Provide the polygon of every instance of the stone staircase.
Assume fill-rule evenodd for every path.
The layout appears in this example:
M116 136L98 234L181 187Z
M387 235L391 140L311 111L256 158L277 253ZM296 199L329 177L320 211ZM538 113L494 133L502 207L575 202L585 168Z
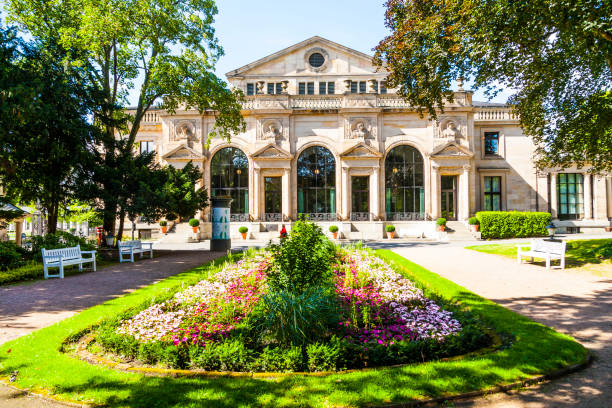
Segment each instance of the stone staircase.
M472 241L477 239L476 235L470 231L468 225L460 221L447 221L447 227L448 237L450 241Z

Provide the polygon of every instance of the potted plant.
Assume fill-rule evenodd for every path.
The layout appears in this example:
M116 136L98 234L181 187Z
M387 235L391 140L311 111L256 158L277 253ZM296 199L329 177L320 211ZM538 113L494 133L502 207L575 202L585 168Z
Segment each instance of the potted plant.
M248 229L246 226L241 226L239 229L240 234L242 235L242 239L245 240L247 239L247 235Z
M165 220L161 220L159 223L159 224L161 227L162 233L165 234L167 233L167 221Z
M438 218L436 221L436 225L438 226L438 230L443 232L444 230L445 232L446 224L447 220L444 218Z
M329 231L332 233L333 239L337 239L338 235L338 227L336 225L332 225L330 226L329 227Z
M385 228L386 233L387 231L387 236L389 239L393 239L394 237L395 231L395 227L392 225L386 225Z
M192 228L194 233L196 233L198 232L198 228L200 224L199 220L195 218L193 218L189 220L189 224Z
M478 218L474 217L470 217L468 221L472 231L474 232L478 232L479 230L479 222Z

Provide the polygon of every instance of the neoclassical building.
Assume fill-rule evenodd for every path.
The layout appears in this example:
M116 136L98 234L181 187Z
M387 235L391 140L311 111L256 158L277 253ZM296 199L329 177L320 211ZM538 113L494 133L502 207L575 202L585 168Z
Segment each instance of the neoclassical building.
M338 225L343 235L350 238L381 238L386 224L391 223L401 230L428 228L437 217L463 221L479 210L550 211L560 227L601 229L610 226L612 186L610 177L591 176L581 169L537 172L532 160L534 146L530 138L524 135L517 119L506 105L473 101L472 92L459 85L453 100L435 120L422 116L385 85L385 72L377 71L370 56L319 37L313 37L227 73L228 83L244 91L246 98L242 111L247 127L244 133L232 136L231 143L216 138L206 147L206 136L214 124L214 113L183 110L171 115L161 110L148 111L137 138L141 150L155 150L159 162L181 167L190 160L203 169L203 183L212 195L232 195L232 231L245 224L254 237L265 237L266 232L275 231L280 223L289 224L304 214L320 223ZM203 239L207 235L208 208L202 211Z

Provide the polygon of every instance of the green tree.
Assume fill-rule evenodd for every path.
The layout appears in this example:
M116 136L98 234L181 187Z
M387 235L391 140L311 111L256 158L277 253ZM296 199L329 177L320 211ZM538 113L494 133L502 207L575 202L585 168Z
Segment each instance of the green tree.
M426 111L435 118L437 109L442 109L444 100L452 98L451 85L455 79L466 78L473 80L474 89L482 88L489 97L495 95L501 85L517 91L509 100L514 107L524 129L536 141L539 165L565 167L574 163L593 167L594 171L612 171L612 2L605 0L536 0L524 1L502 0L433 0L417 1L387 0L386 23L392 33L376 46L375 62L390 71L388 82L391 87L399 86L399 92L421 112Z
M225 83L213 73L215 62L223 53L214 32L213 23L217 8L213 0L115 0L104 2L93 0L68 0L60 2L51 2L44 0L8 0L9 17L36 38L47 38L59 33L62 46L84 50L84 56L66 59L73 66L90 65L94 68L88 78L93 87L104 95L104 101L95 113L95 121L104 131L97 142L103 154L106 177L98 178L108 193L101 197L104 213L104 228L112 232L117 214L127 210L119 207L129 194L113 175L117 174L121 162L136 154L132 149L142 119L147 111L156 104L171 112L180 106L193 107L201 112L215 111L215 125L208 135L229 138L231 134L244 131L244 122L240 113L241 92L228 89ZM125 116L128 91L137 88L138 100L133 115ZM117 138L125 139L127 143L116 143Z
M191 161L181 169L177 169L170 165L164 169L167 175L161 194L161 199L164 204L164 215L174 214L183 219L193 217L197 210L207 207L209 198L206 189L202 187L197 188L197 184L202 180L202 174L198 167L193 165Z
M47 42L28 43L18 40L14 30L0 28L0 98L2 102L0 106L0 176L8 197L20 202L31 202L39 200L47 214L49 232L55 233L59 212L71 201L74 184L74 168L88 157L88 149L94 137L94 129L88 121L91 103L89 92L79 81L85 70L83 67L72 67L61 64L67 52L50 37Z

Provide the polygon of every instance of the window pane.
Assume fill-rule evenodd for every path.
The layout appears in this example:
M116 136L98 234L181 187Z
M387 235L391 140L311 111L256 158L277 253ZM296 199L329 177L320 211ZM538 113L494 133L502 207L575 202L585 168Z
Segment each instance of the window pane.
M308 82L307 85L307 91L308 95L313 95L314 93L314 82Z
M276 94L282 94L282 83L278 82L280 83L276 83Z
M326 94L326 82L319 82L319 94L323 95Z
M358 83L355 81L351 81L351 93L357 93L358 87Z
M333 82L328 82L328 86L327 93L330 94L334 94L335 92L335 83Z
M495 155L498 154L498 147L499 133L497 132L485 132L485 154Z
M365 93L366 91L366 82L364 81L360 81L359 84L359 92L361 93Z
M254 84L252 83L247 83L247 95L254 95Z
M274 83L268 83L267 86L267 93L270 94L274 94Z
M423 178L424 166L423 159L420 153L416 149L411 146L403 145L392 149L388 154L385 160L385 187L387 192L386 197L386 211L390 213L403 212L411 212L422 213L424 209L423 201L421 199L421 193L424 186Z
M492 184L491 185L491 190L494 192L500 192L501 190L501 186L500 188L501 182L501 177L497 176L495 177L491 177Z
M500 199L500 195L498 194L494 194L492 197L492 207L493 211L500 211L501 209Z
M386 83L385 81L381 81L380 84L380 93L382 94L386 94L387 92Z
M298 85L298 92L300 95L304 95L305 93L305 84L304 82L300 82Z
M490 192L491 190L491 177L486 177L485 175L484 180L484 191L486 192Z

